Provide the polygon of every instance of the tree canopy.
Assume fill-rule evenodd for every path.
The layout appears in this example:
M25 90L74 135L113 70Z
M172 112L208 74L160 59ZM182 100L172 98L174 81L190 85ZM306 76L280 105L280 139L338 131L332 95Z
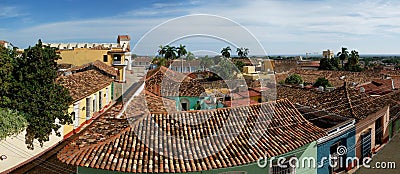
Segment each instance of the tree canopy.
M285 83L288 84L302 84L303 82L303 80L301 76L297 74L293 74L289 76L285 79Z
M15 110L24 113L26 119L28 123L27 130L26 128L27 133L25 137L29 148L33 149L33 142L36 138L42 146L44 141L48 141L50 135L54 130L58 136L60 136L59 129L60 125L55 123L56 119L61 124L68 124L72 122L71 118L67 111L72 99L67 89L56 83L57 75L56 60L61 58L56 54L55 49L48 46L44 46L40 40L35 46L24 50L24 53L20 56L14 56L11 61L14 68L11 73L12 79L10 83L11 89L10 87L6 93L1 93L1 98L7 98L0 103L0 107ZM0 71L0 76L3 76L4 71Z
M247 57L249 53L249 49L247 48L246 48L240 47L242 48L237 48L236 53L237 51L238 56L241 58L247 58Z
M332 87L333 86L329 81L329 80L323 77L320 77L320 79L319 77L313 85L315 87L323 86L324 88L328 87Z
M222 56L226 58L230 58L230 53L231 49L228 45L227 47L223 48L221 51Z
M23 113L18 112L13 110L8 109L0 108L0 140L4 139L9 136L15 135L19 133L25 129L27 125L27 122L23 114Z

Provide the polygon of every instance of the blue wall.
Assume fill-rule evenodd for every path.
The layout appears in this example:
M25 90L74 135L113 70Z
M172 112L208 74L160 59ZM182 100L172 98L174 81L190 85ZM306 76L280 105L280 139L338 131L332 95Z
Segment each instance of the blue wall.
M334 144L340 141L342 141L342 143L347 149L346 157L355 157L355 137L356 135L355 126L347 131L340 135L323 143L317 145L317 161L320 166L321 159L324 157L329 158L330 152L330 147ZM323 167L318 167L317 173L320 174L329 174L330 169L329 166L329 160L325 160L324 163Z

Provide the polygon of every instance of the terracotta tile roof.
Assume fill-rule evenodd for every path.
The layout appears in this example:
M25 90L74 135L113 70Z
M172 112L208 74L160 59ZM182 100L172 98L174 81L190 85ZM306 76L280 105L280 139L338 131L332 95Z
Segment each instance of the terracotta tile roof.
M117 41L119 42L120 41L130 41L130 39L131 39L129 35L118 35Z
M400 76L391 76L391 79L393 79L394 86L396 89L400 89Z
M97 61L93 62L79 66L78 66L68 69L68 71L72 72L76 71L78 72L87 70L93 68L93 67L96 68L101 71L113 77L117 77L117 70L111 66L108 65L99 60L95 60Z
M374 94L379 95L386 94L392 91L392 79L374 79L376 80L372 80L372 82L365 84L359 86L358 88L359 90L362 86L364 88L366 93L370 94Z
M382 75L378 73L370 72L357 72L339 71L317 70L309 70L293 69L288 73L284 73L278 74L275 76L277 80L276 81L278 82L282 80L285 80L285 78L292 74L297 74L301 75L304 81L305 82L313 84L318 78L323 77L327 79L331 82L333 86L338 87L342 86L344 82L345 81L340 78L345 76L345 80L350 83L355 82L353 83L361 84L366 83L371 81L371 79L377 79L382 78Z
M145 89L150 92L159 96L167 97L172 96L201 96L205 91L198 81L182 74L171 70L163 66L162 66L147 72L145 83Z
M375 113L380 110L387 106L394 106L393 96L397 93L393 92L379 96L370 96L369 94L360 92L358 89L347 87L349 86L345 85L330 92L317 92L317 91L300 88L294 88L282 86L277 87L277 91L278 98L287 98L294 103L313 107L313 109L324 110L334 114L351 118L355 118L357 120L363 119L371 114Z
M68 64L64 63L66 64L57 64L57 69L69 69L73 67L73 64Z
M80 100L104 88L112 83L113 79L110 78L95 70L89 70L87 71L81 72L65 76L62 76L57 79L57 83L58 83L65 87L69 90L70 94L75 102Z
M336 128L336 127L348 122L353 120L355 120L350 118L337 115L338 114L333 114L323 110L314 109L314 108L297 104L295 106L306 119L315 125L319 127L324 129L329 130Z
M194 112L156 113L145 115L141 122L130 127L123 128L126 124L117 129L113 129L111 125L103 124L96 131L101 133L101 128L106 129L108 139L104 140L105 136L100 134L100 138L86 131L83 135L73 141L58 153L57 157L62 161L68 164L115 171L141 173L195 172L214 169L231 167L255 162L261 157L271 157L287 153L316 140L326 135L322 129L313 125L304 118L287 99L274 102L255 105ZM254 141L249 140L256 135L261 135ZM101 121L111 123L115 121Z
M311 106L315 109L324 110L338 115L356 119L358 120L363 119L372 114L389 105L387 102L389 94L381 96L373 97L365 93L362 93L358 90L344 86L343 86L330 92L319 93L313 92L307 92L303 94L293 95L292 99L302 105Z
M310 89L304 88L292 87L280 85L279 84L276 88L277 92L276 90L277 99L281 99L286 98L290 100L291 102L296 103L303 105L305 105L308 101L310 99L315 98L319 95L317 91Z

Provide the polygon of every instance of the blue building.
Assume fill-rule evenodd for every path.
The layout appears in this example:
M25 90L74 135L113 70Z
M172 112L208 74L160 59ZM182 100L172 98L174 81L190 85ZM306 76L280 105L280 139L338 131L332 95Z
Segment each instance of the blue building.
M324 129L327 135L317 140L317 162L318 166L317 173L320 174L327 174L338 173L350 169L353 163L356 156L356 134L355 119L350 118L341 116L324 111L314 109L310 107L300 105L296 105L296 107L304 116L308 120L317 126Z

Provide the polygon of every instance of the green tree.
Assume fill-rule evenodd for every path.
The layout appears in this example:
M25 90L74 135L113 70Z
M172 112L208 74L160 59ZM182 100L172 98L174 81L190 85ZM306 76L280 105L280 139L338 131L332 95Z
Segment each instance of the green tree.
M237 61L236 60L235 65L241 72L243 71L243 67L246 65L241 61Z
M195 59L195 55L191 52L189 51L186 56L186 60L189 61L194 60Z
M349 58L349 62L350 66L355 66L359 64L359 60L360 58L359 54L356 50L352 50Z
M158 54L162 57L164 57L166 51L166 47L165 47L162 45L159 46Z
M211 68L212 65L214 65L214 61L210 58L208 56L204 56L206 57L200 58L200 64L203 68L203 72L205 69L206 68Z
M181 45L177 48L176 49L177 54L177 58L181 58L179 57L184 56L187 54L187 51L184 45L180 44ZM181 72L183 72L183 58L181 61Z
M15 135L19 133L25 129L27 125L27 122L24 116L24 114L19 112L8 109L0 108L0 140L2 140L8 137L9 136Z
M231 49L228 45L227 47L222 49L221 52L222 56L226 58L230 58L230 53Z
M167 45L165 47L165 51L164 58L166 58L168 60L175 60L177 57L177 51L176 47Z
M168 62L165 58L161 57L156 57L152 59L152 63L157 65L158 66L165 66L166 67L168 63Z
M237 51L238 56L241 58L247 58L249 51L249 49L247 48L240 47L242 48L237 48L236 53Z
M324 88L328 87L332 87L332 85L329 81L329 80L323 77L321 77L317 79L316 82L312 85L315 87L323 86Z
M14 69L14 61L13 57L15 57L14 55L14 51L1 46L0 47L0 97L0 107L5 105L9 105L11 101L10 100L9 96L11 95L11 91L14 79L12 73Z
M348 60L349 54L347 50L347 48L342 47L342 51L340 52L338 52L337 56L339 56L340 61L341 59L342 68L344 68L344 62L347 58Z
M297 74L293 74L289 76L285 79L285 83L288 84L302 84L303 82L303 80L301 76Z
M319 71L320 70L332 70L334 69L329 59L330 58L322 58L320 61Z
M60 132L58 132L60 125L55 123L56 119L61 124L69 124L73 122L67 111L72 99L67 89L57 83L56 84L57 75L56 60L61 59L56 53L56 49L51 47L42 45L42 43L40 39L36 45L25 50L22 56L14 57L15 61L15 68L13 72L13 76L15 80L9 96L11 102L5 107L25 113L28 124L25 137L28 148L33 149L33 143L34 139L38 140L42 147L44 141L48 141L50 135L54 130L58 136L60 136Z
M177 49L176 47L177 58L181 58L179 57L183 56L187 55L187 51L185 47L187 46L180 44L180 45Z

